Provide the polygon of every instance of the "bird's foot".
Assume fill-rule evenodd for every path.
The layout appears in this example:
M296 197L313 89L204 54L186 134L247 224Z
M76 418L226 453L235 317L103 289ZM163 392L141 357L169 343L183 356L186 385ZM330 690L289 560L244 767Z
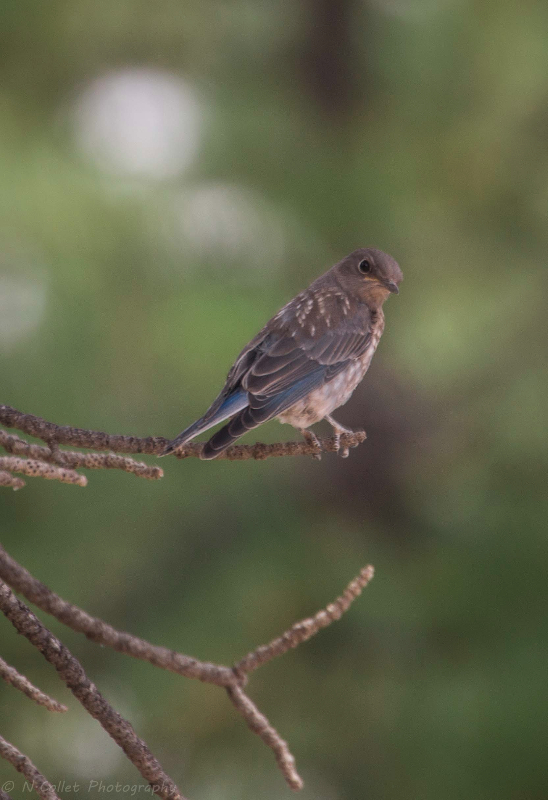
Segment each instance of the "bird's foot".
M313 432L306 429L302 429L301 432L307 444L316 447L317 452L313 454L313 458L317 460L321 460L321 456L322 448L321 444L317 436Z
M339 454L341 458L347 458L349 455L349 448L345 446L341 447L340 439L342 434L336 431L333 438L334 440L334 447L335 451Z
M349 446L341 446L340 438L342 434L354 434L354 431L340 424L329 415L328 414L325 418L333 428L334 432L334 448L341 458L347 458L349 455Z

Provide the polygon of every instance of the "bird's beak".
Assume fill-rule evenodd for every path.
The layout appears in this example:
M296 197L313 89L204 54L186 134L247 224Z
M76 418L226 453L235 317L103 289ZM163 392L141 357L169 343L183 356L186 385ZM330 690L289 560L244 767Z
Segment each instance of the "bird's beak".
M392 293L398 294L400 292L396 283L392 281L385 281L384 284L387 289Z

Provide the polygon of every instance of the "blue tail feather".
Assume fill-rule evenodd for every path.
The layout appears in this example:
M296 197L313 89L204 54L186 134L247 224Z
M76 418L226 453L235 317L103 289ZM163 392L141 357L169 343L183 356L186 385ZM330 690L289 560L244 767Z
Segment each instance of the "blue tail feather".
M208 412L178 435L175 439L168 443L165 449L161 454L162 456L172 453L179 447L191 440L201 433L213 427L219 423L238 413L248 405L247 393L242 391L238 391L225 399L212 416Z

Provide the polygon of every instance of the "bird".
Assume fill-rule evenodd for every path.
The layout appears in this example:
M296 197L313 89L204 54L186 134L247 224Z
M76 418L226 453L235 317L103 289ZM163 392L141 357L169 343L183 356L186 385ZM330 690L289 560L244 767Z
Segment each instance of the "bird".
M345 403L366 374L384 329L385 322L382 306L391 293L397 294L404 275L393 257L375 248L360 248L345 257L284 306L242 350L228 373L224 387L204 415L168 443L161 455L173 453L195 437L222 422L229 421L203 445L199 458L206 460L214 459L242 435L273 418L291 425L301 433L307 443L315 445L318 456L321 449L320 441L309 428L324 419L333 427L336 450L346 457L349 449L340 447L340 435L353 432L331 417L334 410Z

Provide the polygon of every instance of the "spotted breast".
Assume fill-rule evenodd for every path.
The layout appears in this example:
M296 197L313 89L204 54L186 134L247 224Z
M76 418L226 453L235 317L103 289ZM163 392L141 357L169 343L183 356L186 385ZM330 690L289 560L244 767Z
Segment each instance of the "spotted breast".
M377 309L371 328L371 336L369 345L361 357L350 363L348 367L331 380L313 391L306 397L282 413L277 418L282 424L290 424L299 429L304 429L320 421L337 408L347 402L358 385L366 374L383 332L385 323L384 315L382 309Z

